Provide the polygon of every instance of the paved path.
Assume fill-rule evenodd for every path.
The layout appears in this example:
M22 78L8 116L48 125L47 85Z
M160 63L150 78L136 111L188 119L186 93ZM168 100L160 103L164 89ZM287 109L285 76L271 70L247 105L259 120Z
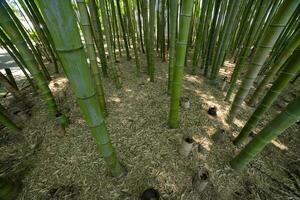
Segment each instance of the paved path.
M16 80L16 81L24 79L26 79L25 75L23 73L18 66L14 61L12 57L7 53L5 49L1 48L0 49L0 71L1 73L6 74L4 69L6 68L10 68L14 77Z

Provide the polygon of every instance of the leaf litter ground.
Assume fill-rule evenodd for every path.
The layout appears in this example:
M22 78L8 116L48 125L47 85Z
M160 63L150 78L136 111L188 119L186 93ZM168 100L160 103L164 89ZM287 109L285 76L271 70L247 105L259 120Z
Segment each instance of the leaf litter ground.
M184 97L188 97L191 105L189 109L180 108L180 121L178 129L169 129L167 123L170 99L166 92L167 84L167 63L162 63L157 58L156 67L156 81L152 84L144 72L140 78L135 78L135 69L134 60L128 61L122 59L118 65L122 73L123 88L118 90L109 78L104 78L105 92L109 115L106 120L111 138L118 153L118 157L127 168L128 174L119 180L110 176L103 160L97 151L94 141L82 117L73 94L66 78L62 74L53 76L53 80L50 85L61 110L69 117L71 122L63 137L58 130L53 120L49 119L45 105L38 97L31 97L34 105L30 119L24 121L23 133L11 135L6 129L1 130L0 147L0 176L22 174L23 189L17 199L76 199L131 200L138 199L142 191L150 187L158 189L163 199L177 200L216 199L297 199L300 192L297 183L300 174L299 169L299 125L293 126L264 150L246 169L238 172L231 169L228 164L231 158L240 151L231 142L252 112L253 108L243 105L242 109L231 128L224 120L231 103L223 101L225 93L220 90L220 86L212 85L204 77L185 74L182 93ZM210 184L202 194L198 194L192 190L192 178L200 168L208 168ZM178 152L180 141L183 135L192 136L196 144L190 156L186 158L181 157ZM213 144L212 135L220 128L225 129L227 136L224 144ZM258 130L279 111L278 107L274 106L259 125ZM207 111L210 106L216 106L218 110L218 117L208 116ZM222 70L222 76L229 76L232 70L232 66L228 64L229 73Z

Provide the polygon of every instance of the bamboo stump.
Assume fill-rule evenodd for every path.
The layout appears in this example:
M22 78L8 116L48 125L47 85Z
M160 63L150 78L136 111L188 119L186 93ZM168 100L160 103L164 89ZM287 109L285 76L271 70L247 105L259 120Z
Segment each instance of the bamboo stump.
M180 155L185 156L183 157L187 157L190 153L192 151L193 145L193 139L190 137L185 137L183 138L182 139L181 144L179 150Z
M189 109L190 107L190 102L189 98L185 97L182 97L180 101L180 105L185 109Z
M220 129L218 130L213 134L212 139L215 143L220 144L224 143L226 139L226 133L224 129Z
M208 114L215 117L217 116L217 107L215 106L210 106L208 110Z
M227 85L227 77L225 77L222 79L223 83L222 81L221 91L224 91Z
M142 200L159 200L160 198L159 192L153 188L149 188L145 190L142 194L140 198Z
M209 182L209 174L208 170L204 168L205 169L200 169L194 177L193 176L192 184L194 191L195 191L200 194L203 193L203 192L206 188Z

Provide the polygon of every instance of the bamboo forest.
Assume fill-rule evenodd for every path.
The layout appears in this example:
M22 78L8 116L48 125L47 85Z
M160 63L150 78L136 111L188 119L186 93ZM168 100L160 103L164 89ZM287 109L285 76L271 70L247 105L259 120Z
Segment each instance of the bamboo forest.
M300 0L0 0L0 200L206 200L300 200Z

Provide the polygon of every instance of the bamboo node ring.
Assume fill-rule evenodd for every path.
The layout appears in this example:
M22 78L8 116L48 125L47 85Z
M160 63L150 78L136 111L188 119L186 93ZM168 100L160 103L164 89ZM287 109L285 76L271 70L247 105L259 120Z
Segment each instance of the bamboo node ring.
M56 48L57 51L62 52L71 52L83 49L84 46L81 44L80 46L70 49L60 49Z

